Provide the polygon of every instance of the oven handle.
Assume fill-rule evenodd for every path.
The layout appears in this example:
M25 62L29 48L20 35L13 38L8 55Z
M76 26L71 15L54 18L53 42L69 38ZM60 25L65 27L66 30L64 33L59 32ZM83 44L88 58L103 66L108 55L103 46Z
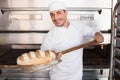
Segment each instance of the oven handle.
M19 68L19 66L17 65L0 65L0 68L11 68L16 69L14 68Z

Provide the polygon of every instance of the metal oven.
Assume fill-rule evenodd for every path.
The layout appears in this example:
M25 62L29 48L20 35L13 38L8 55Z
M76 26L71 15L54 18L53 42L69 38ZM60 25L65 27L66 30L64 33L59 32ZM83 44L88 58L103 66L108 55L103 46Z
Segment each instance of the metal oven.
M16 66L16 58L21 54L25 52L32 51L37 50L35 49L40 49L40 47L42 40L48 31L52 28L53 24L50 18L47 6L52 1L46 0L34 0L30 1L26 0L22 1L8 0L0 0L0 11L1 9L0 16L0 80L49 80L49 76L48 73L49 71L30 73L26 73ZM108 80L109 74L109 67L110 49L111 19L112 4L112 0L96 0L88 1L90 0L78 1L71 0L67 1L67 0L65 2L69 11L68 15L68 19L73 20L80 21L95 28L97 27L103 33L105 40L102 44L93 47L85 48L84 51L83 59L84 67L84 71L83 80ZM88 41L88 39L92 37L90 36L86 36L84 41Z

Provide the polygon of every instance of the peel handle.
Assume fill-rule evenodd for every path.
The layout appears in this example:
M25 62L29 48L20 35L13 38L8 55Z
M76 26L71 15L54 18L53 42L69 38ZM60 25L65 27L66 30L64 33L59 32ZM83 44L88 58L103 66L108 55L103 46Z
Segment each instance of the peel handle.
M93 40L82 44L68 49L61 51L62 54L66 54L67 53L78 49L83 48L89 47L95 45L96 41L97 40ZM60 53L59 51L58 53Z

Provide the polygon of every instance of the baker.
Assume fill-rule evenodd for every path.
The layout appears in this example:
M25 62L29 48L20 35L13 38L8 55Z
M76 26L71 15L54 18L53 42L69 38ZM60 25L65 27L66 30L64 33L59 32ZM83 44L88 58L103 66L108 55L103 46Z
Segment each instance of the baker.
M67 19L68 11L66 9L65 3L64 3L60 1L53 1L49 6L49 11L52 21L55 25L46 35L42 43L41 48L43 50L54 50L55 52L59 52L66 49L82 44L84 41L84 36L87 35L93 36L93 40L94 39L96 40L96 44L102 43L104 40L104 39L101 33L91 27L87 26L89 25L84 24L79 21L70 21ZM50 80L82 80L83 72L83 49L84 48L80 49L70 52L67 54L62 55L62 53L59 53L59 56L62 60L63 61L59 64L55 66L50 69Z

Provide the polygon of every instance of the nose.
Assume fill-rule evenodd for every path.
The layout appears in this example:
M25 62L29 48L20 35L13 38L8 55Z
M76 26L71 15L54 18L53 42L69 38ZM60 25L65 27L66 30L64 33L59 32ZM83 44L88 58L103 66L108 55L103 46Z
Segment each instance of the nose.
M58 15L55 14L54 17L55 20L58 19Z

